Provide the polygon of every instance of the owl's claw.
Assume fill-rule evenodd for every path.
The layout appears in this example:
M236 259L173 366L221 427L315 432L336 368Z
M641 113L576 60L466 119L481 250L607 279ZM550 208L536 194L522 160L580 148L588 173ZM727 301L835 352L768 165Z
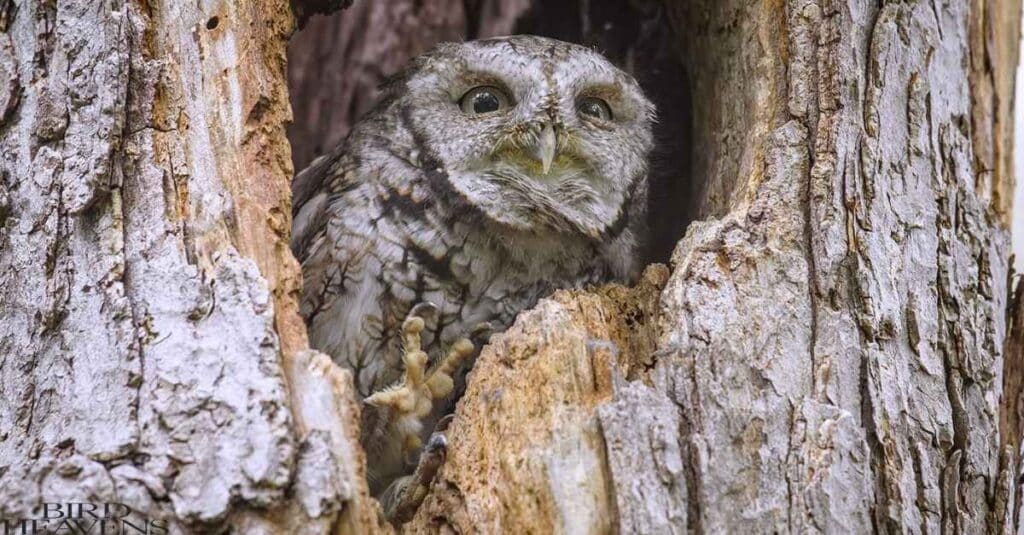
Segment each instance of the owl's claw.
M407 319L415 317L426 319L436 317L439 311L439 307L435 304L429 301L425 301L414 305L407 315Z
M441 434L445 432L448 428L450 424L454 419L454 413L446 415L437 421L435 425L433 430L433 434Z
M397 480L388 488L381 500L386 516L398 526L410 521L425 498L431 484L447 456L447 438L441 433L434 433L422 450L419 461L413 474Z
M471 329L469 338L475 345L480 346L486 344L491 336L496 331L490 322L480 322Z
M431 414L434 402L448 396L455 387L454 375L462 363L473 354L475 349L473 343L464 338L456 341L436 366L428 370L428 356L422 349L421 334L425 327L424 317L410 313L402 326L402 336L404 344L403 361L406 369L401 381L366 398L365 403L387 410L390 435L400 441L403 458L414 459L419 452L419 460L414 474L393 482L381 497L381 502L392 502L390 506L384 505L390 519L405 510L410 516L422 500L430 483L444 459L447 443L442 433L434 433L427 446L421 452L422 442L420 438L424 419ZM434 307L429 303L422 307L413 307L413 313L428 313Z

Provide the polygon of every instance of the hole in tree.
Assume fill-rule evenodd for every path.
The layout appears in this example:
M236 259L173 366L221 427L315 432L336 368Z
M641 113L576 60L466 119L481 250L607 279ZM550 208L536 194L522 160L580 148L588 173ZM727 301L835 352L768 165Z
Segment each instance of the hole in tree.
M210 17L206 23L206 27L209 31L217 28L219 24L219 16Z
M692 72L688 72L680 42L693 37L680 37L671 21L680 21L680 12L687 16L701 9L666 7L657 2L623 2L619 0L586 0L551 2L533 0L518 7L477 0L463 0L461 9L452 9L452 2L435 0L396 0L386 3L358 1L345 10L326 16L314 16L292 39L289 49L289 86L294 119L288 130L297 172L342 141L349 129L376 101L380 84L414 57L442 41L454 41L520 33L551 37L596 48L621 68L634 75L659 110L655 127L656 147L651 159L648 221L651 233L645 261L666 263L689 222L704 212L698 199L703 190L694 178Z

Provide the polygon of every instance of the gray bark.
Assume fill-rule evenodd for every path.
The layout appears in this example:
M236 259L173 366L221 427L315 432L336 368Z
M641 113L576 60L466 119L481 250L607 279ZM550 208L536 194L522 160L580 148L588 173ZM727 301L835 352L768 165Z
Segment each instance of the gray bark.
M0 2L0 107L2 114L0 177L0 447L0 519L38 518L40 502L120 502L151 518L168 520L174 533L231 526L244 531L326 533L332 526L376 522L361 481L361 455L355 442L357 416L345 374L305 347L305 333L294 306L299 270L288 252L290 156L283 126L289 115L283 53L294 22L287 2L202 3L64 0Z
M482 354L451 429L451 442L469 441L477 448L455 449L411 529L427 532L447 526L463 532L494 529L575 532L804 532L1013 532L1022 529L1012 507L1019 499L1017 452L1003 443L999 424L1007 291L1007 213L1007 119L1018 35L1019 3L888 3L799 1L678 3L669 9L693 78L696 179L704 182L703 221L693 222L675 251L656 317L634 323L631 335L609 335L582 312L590 297L574 293L543 304ZM590 385L607 363L574 360L587 337L629 342L655 337L655 355L626 384L567 399L541 390L538 396L570 406L574 417L524 414L509 400L546 381ZM565 474L592 474L573 483L583 496L602 488L617 510L615 517L580 528L580 503L564 501ZM566 450L565 443L604 444L603 450L559 463L557 472L543 462ZM531 430L530 451L523 460L503 446L508 427ZM527 489L537 502L525 515L514 488ZM628 367L636 355L618 356L617 368ZM479 375L501 374L500 389Z
M998 21L985 3L912 4L853 2L787 2L783 12L743 12L730 22L749 25L761 48L708 83L755 75L742 94L712 100L709 122L733 111L726 103L740 101L752 106L731 132L745 137L736 184L711 161L712 181L733 192L727 216L693 226L674 256L675 273L663 296L662 344L676 353L680 365L665 364L686 388L682 412L699 426L684 435L692 454L700 526L706 529L940 531L976 533L1002 530L1008 511L999 507L1002 493L998 417L1006 300L1007 234L995 193L1010 177L982 164L975 137L1001 137L974 82L979 70L1013 70L1016 54L997 56L1000 41L1017 42L1016 23ZM784 24L784 41L766 33L778 22ZM985 67L975 62L976 57L998 58ZM993 34L973 34L982 25Z
M408 531L653 532L1021 532L1019 437L1008 436L1015 406L1000 405L1004 376L1006 336L1009 127L1020 2L873 3L862 0L665 2L693 99L693 179L701 184L698 214L672 256L671 272L652 268L637 287L561 293L529 312L481 353L450 431L450 459ZM295 20L285 1L205 3L71 0L0 2L0 519L30 517L41 501L115 501L172 524L174 532L308 533L385 531L366 492L350 377L322 355L309 350L294 304L299 272L287 249L291 156L284 134L288 111L284 50Z
M734 87L727 81L753 80L735 94L712 98L704 121L727 128L696 129L711 138L741 137L738 173L721 173L718 159L708 162L712 183L732 192L726 216L693 226L673 257L675 272L662 297L661 347L675 355L663 365L683 386L682 413L694 425L682 437L691 454L694 495L702 529L999 532L1007 520L1003 482L998 420L1005 321L1007 250L1006 215L997 195L1013 177L983 162L1005 156L977 154L978 138L1005 138L976 78L1000 78L1017 63L1003 42L1017 42L1019 3L1000 12L985 3L894 3L787 1L783 11L710 10L711 28L720 20L746 28L758 46L748 50L741 36L723 45L740 47L738 64L706 80L712 87ZM1012 82L992 90L1010 100ZM734 102L750 106L736 120Z

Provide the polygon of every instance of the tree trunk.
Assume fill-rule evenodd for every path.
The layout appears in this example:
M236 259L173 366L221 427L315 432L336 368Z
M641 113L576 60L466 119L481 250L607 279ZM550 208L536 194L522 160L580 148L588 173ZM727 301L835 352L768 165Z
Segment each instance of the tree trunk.
M361 532L378 521L363 480L362 454L356 442L358 416L348 374L308 348L296 301L301 275L289 251L291 160L284 127L289 118L285 48L295 22L285 1L163 2L74 0L0 1L0 282L0 521L40 518L40 502L121 502L147 518L168 521L174 533L233 528L235 532L325 533L335 526Z
M736 0L549 3L493 0L446 2L359 2L333 19L311 19L310 28L338 25L345 31L301 34L291 48L293 99L305 95L298 117L332 117L330 126L299 120L291 131L297 162L330 147L366 102L371 82L439 38L528 31L595 44L637 75L659 105L662 147L652 210L662 245L652 245L651 259L671 258L671 269L651 266L636 287L558 293L521 317L481 353L451 427L449 459L407 531L606 533L873 531L1022 532L1020 450L1021 340L1007 337L1011 120L1019 1L876 3L859 0ZM299 271L287 248L291 154L284 132L289 113L284 50L296 18L284 0L217 2L53 0L0 2L0 519L37 518L41 502L120 502L181 532L360 533L385 530L366 491L349 374L308 348L295 307ZM300 17L342 2L296 2ZM314 51L337 50L338 66ZM1023 334L1019 298L1013 334Z
M449 433L453 451L410 530L427 533L447 526L457 532L773 532L998 532L1019 530L1017 436L1002 441L999 421L1006 319L1010 116L1020 4L1008 2L926 3L804 2L679 2L666 8L687 66L693 99L694 177L704 186L699 213L710 218L692 224L672 255L672 272L655 302L647 289L659 279L652 271L633 296L563 292L520 318L513 330L495 339L478 361Z

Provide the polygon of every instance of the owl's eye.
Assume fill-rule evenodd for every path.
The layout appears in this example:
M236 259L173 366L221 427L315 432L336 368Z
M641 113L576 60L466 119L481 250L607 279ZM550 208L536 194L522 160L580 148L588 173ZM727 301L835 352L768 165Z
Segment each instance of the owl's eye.
M611 110L607 102L599 98L593 97L586 97L579 100L577 107L579 113L599 119L607 121L612 119L612 115Z
M460 107L464 113L471 115L478 115L490 113L503 110L509 107L510 100L504 92L497 88L492 86L479 86L468 91L460 100Z

